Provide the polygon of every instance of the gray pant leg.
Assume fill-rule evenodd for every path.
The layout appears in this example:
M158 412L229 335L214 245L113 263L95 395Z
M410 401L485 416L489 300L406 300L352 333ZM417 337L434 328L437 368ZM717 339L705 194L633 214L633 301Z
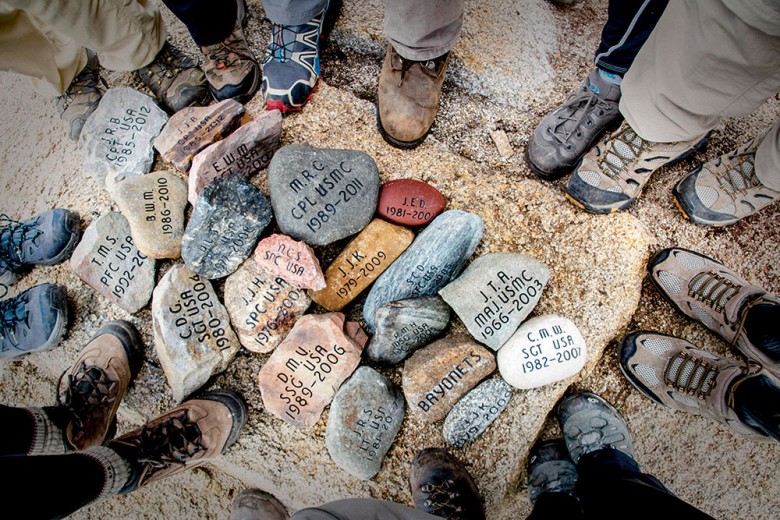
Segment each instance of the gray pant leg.
M387 39L401 56L411 61L422 61L436 58L451 50L457 40L463 23L464 0L384 0L384 23Z
M301 25L312 19L322 11L326 3L326 0L263 0L263 7L266 15L274 24L291 25Z
M393 502L370 499L345 499L328 503L316 508L309 508L298 511L289 520L441 520L440 518Z

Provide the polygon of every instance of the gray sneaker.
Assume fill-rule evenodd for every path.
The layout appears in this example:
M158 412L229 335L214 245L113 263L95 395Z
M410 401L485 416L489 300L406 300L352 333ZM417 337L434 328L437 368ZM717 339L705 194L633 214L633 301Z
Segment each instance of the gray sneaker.
M629 456L633 459L634 455L630 432L624 419L614 407L598 395L588 392L584 392L562 399L557 408L557 417L569 455L572 461L577 464L582 456L588 453L604 449L616 449Z
M711 161L705 163L677 184L673 190L678 206L685 216L697 224L713 226L727 226L757 212L780 198L780 193L763 185L756 175L754 162L756 150L764 136L752 140L736 149Z
M641 392L658 403L674 410L680 410L712 419L727 426L733 431L756 440L767 440L766 436L760 434L743 423L729 404L733 401L733 389L749 375L754 375L763 371L757 366L753 366L751 374L748 367L695 348L692 344L682 339L652 332L638 331L626 336L618 353L621 370L632 385Z
M553 180L571 173L584 154L594 145L605 131L616 126L623 119L617 106L621 96L620 86L607 83L601 77L597 68L592 70L584 82L566 98L564 102L545 117L534 131L526 147L526 160L534 171L541 177L548 180Z
M289 516L283 505L272 495L261 490L257 489L246 489L237 495L233 501L231 510L229 520L287 520Z
M12 298L0 301L0 359L11 359L28 353L51 350L59 344L64 335L68 319L67 291L65 287L55 284L45 283L33 287Z
M138 77L152 92L163 107L172 112L176 112L186 107L207 105L211 99L205 76L194 60L166 41L152 63L137 70Z
M95 111L99 104L102 95L97 84L99 80L99 64L97 56L94 52L87 50L88 58L87 64L81 72L72 82L64 94L55 98L55 104L61 118L67 125L69 138L77 142L88 117Z
M553 440L535 443L529 453L528 464L528 485L529 501L533 505L542 493L566 493L576 498L575 488L578 475L576 467L569 458L566 446L561 438Z

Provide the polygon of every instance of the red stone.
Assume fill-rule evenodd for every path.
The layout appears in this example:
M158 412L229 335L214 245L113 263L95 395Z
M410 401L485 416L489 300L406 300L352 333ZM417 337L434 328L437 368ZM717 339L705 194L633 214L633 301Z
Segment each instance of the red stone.
M436 188L422 181L411 179L400 179L387 182L382 185L379 196L378 205L378 215L393 223L409 226L419 226L428 224L445 209L446 202L443 196Z

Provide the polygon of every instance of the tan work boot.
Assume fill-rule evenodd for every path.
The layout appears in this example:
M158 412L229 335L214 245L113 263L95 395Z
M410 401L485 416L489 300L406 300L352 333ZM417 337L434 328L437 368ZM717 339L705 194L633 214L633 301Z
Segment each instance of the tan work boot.
M287 520L289 517L284 507L274 496L259 489L246 489L237 495L233 501L229 520Z
M70 140L78 141L84 125L87 119L98 107L102 94L98 86L99 76L99 64L97 56L94 52L87 50L87 63L84 68L72 82L64 94L55 98L55 105L61 118L67 126Z
M152 63L135 71L139 78L152 92L161 105L167 110L174 113L190 106L203 106L208 104L211 97L205 75L194 60L166 41Z
M412 61L402 58L389 43L379 79L377 107L377 114L379 131L386 142L398 148L411 149L422 143L430 130L438 109L440 95L448 62L449 53L434 59L425 61Z

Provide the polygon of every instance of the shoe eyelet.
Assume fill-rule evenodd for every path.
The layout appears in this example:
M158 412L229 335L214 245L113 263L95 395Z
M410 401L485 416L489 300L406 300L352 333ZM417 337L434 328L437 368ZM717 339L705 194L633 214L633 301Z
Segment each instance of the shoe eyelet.
M593 122L589 120L586 123L586 125L590 127L591 126L593 126Z

